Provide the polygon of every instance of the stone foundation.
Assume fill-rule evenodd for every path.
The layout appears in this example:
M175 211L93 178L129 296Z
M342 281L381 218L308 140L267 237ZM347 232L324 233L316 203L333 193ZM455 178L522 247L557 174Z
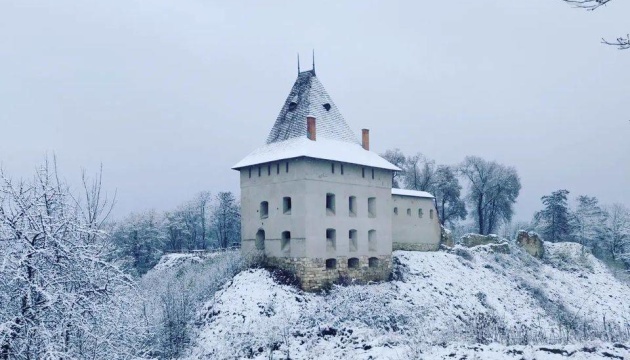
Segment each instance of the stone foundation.
M372 281L384 281L389 279L392 267L390 255L380 256L359 256L351 258L359 260L356 268L348 268L348 261L349 257L335 257L336 263L335 268L326 268L326 259L320 258L313 258L267 257L265 263L267 266L274 267L289 271L296 276L302 289L306 291L317 291L327 287L334 283L354 283L363 284ZM372 261L372 267L370 267L370 259L377 259Z
M438 243L434 244L420 243L409 243L397 242L393 242L392 246L393 250L416 251L438 251L440 244Z

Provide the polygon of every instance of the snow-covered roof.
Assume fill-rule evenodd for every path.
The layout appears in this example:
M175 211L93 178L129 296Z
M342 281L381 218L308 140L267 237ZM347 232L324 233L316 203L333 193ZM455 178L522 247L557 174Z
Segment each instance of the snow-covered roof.
M306 116L310 115L316 118L317 139L326 138L359 144L359 142L334 103L316 76L314 70L300 72L267 138L267 144L284 141L292 138L307 137Z
M412 197L433 198L435 197L431 194L427 192L423 191L410 190L404 189L392 188L392 195L410 196Z
M237 169L258 164L294 158L305 157L335 161L386 169L390 170L399 171L400 169L375 153L364 149L358 144L343 141L317 137L316 141L309 140L306 136L304 136L264 145L256 149L232 167L233 169Z

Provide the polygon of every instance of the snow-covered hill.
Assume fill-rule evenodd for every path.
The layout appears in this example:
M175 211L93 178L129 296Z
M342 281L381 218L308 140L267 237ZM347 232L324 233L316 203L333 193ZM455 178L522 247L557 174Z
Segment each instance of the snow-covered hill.
M614 278L604 265L573 243L547 243L545 260L539 261L513 247L510 254L491 253L486 246L469 249L459 247L450 252L395 252L396 264L393 281L374 285L335 287L326 295L305 293L291 286L280 284L267 270L253 269L241 272L206 303L196 322L196 338L188 356L192 358L242 358L341 359L364 359L455 358L504 359L587 358L630 358L630 286Z

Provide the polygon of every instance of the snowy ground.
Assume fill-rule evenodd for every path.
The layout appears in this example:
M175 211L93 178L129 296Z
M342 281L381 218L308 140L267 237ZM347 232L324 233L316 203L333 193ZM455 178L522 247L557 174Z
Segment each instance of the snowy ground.
M265 269L243 271L206 303L195 324L197 337L189 354L189 358L250 358L333 359L407 359L411 358L446 359L555 359L630 358L630 287L614 278L600 262L589 254L582 254L577 243L546 244L546 258L541 262L512 247L512 254L494 254L483 246L474 250L459 248L451 252L394 252L398 262L393 281L365 286L336 287L327 295L305 293L291 286L279 284Z

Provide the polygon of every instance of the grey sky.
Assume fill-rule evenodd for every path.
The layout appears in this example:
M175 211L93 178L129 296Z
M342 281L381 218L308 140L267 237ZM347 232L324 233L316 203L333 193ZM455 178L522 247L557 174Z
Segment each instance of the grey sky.
M517 207L517 218L529 218L540 206L540 196L564 187L573 194L592 194L607 203L618 201L630 205L630 112L628 108L630 51L621 51L599 44L602 35L611 38L629 33L630 2L616 1L594 12L573 9L559 0L395 2L385 1L321 2L161 0L55 1L0 0L0 163L11 175L29 176L47 153L56 153L63 175L71 181L79 178L81 166L94 173L103 162L106 187L118 190L117 216L146 209L170 210L202 190L238 190L238 176L230 167L264 141L296 77L296 52L302 53L302 70L310 68L310 50L315 47L317 74L358 138L361 127L371 128L371 148L379 152L396 147L409 154L419 151L445 165L459 162L467 155L477 155L517 167L523 184Z

